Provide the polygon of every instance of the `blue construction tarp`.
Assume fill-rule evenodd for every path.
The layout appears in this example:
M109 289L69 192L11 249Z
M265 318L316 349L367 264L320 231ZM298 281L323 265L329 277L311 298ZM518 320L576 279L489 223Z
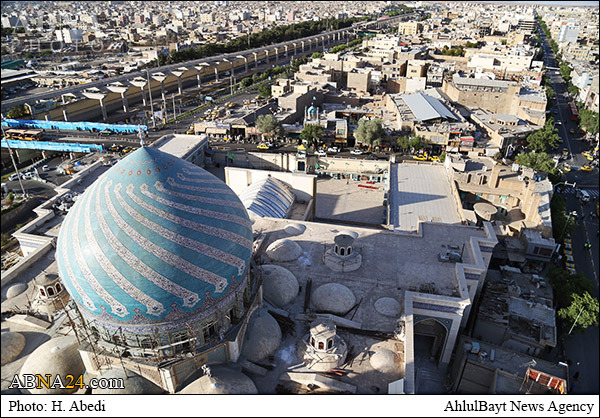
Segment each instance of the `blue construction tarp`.
M1 146L5 148L18 149L26 149L45 150L67 152L79 152L83 153L98 152L104 151L102 145L97 144L65 143L41 141L32 141L8 140L2 139Z
M144 132L148 129L146 125L116 124L111 124L92 122L76 122L56 121L3 119L2 126L20 129L32 128L39 129L77 130L96 132L105 130L109 130L115 133L136 133L140 130Z

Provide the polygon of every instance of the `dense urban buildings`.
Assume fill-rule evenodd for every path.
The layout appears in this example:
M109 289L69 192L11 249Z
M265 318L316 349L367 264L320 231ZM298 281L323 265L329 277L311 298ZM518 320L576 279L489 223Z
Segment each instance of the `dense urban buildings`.
M126 384L112 393L255 394L598 394L598 347L598 51L598 7L460 2L237 2L2 2L2 393L107 394L99 389L20 388L13 382L28 373L77 373L90 378L124 378Z

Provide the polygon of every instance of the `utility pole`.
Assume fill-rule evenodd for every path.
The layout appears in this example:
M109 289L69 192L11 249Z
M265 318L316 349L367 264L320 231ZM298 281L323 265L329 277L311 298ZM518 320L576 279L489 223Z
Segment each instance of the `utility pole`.
M149 70L147 68L146 70L147 75L147 79L149 94L150 104L151 110L151 114L152 128L156 128L156 124L154 118L153 102L152 95L151 87L150 82Z
M582 307L572 326L568 334L569 335L570 335L580 316L584 308L585 307Z
M10 147L9 143L9 139L5 136L4 128L3 126L1 127L2 135L5 138L10 157L16 172L19 183L22 191L23 197L24 198L26 197L26 193L24 187L22 183L21 176L15 162L12 150Z

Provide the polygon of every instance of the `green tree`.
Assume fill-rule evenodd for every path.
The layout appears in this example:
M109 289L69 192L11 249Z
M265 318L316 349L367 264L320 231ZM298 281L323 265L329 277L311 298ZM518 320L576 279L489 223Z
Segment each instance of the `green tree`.
M559 309L567 308L572 302L571 295L576 294L581 295L586 292L590 293L593 292L593 283L581 274L572 274L568 271L550 264L548 268L547 276L554 291L557 307Z
M580 125L585 131L594 134L598 133L599 129L599 113L584 108L580 105L579 107Z
M259 115L256 121L256 126L260 132L266 135L270 135L271 137L281 135L283 131L281 126L279 122L273 115L268 114L266 115Z
M271 87L270 85L262 84L258 89L259 96L260 95L264 97L268 97L271 96Z
M548 102L549 102L555 98L555 94L554 90L551 86L547 85L545 87L546 91L546 94Z
M400 137L396 139L396 145L404 152L408 151L411 148L409 138L406 136L400 136Z
M553 236L556 241L560 243L564 237L573 233L575 228L575 221L572 217L568 217L566 211L566 203L565 198L561 195L555 192L550 203Z
M528 153L523 153L519 154L516 160L518 164L531 168L536 171L548 173L554 170L555 163L552 159L552 157L545 152L530 152Z
M381 119L377 119L368 120L363 118L358 121L358 128L354 132L354 137L363 144L368 144L370 148L375 145L374 142L378 140L382 140L386 135L385 131L383 128Z
M570 81L571 77L570 75L572 70L568 65L560 63L559 70L562 77L567 83Z
M567 90L573 97L577 97L577 96L579 93L579 89L578 87L574 85L569 83Z
M529 149L538 152L546 151L548 148L557 149L560 142L560 138L557 130L554 125L554 118L552 117L547 119L543 128L527 136L526 141Z
M590 326L599 326L599 304L598 299L594 298L588 292L584 292L581 294L573 293L571 296L571 303L566 307L559 310L557 315L565 321L567 325L574 325L574 329L582 330Z
M308 143L310 146L318 144L324 132L323 127L317 124L306 124L300 134L300 138Z
M321 58L325 55L323 53L319 52L314 52L311 56L311 58Z
M242 79L240 83L241 83L242 87L246 88L247 87L251 86L253 82L251 77L246 77Z
M423 146L422 142L420 137L414 137L409 140L409 142L410 148L416 150L420 150Z
M17 119L21 118L27 115L28 113L26 108L24 104L20 104L14 106L10 108L7 114L8 118L12 118Z

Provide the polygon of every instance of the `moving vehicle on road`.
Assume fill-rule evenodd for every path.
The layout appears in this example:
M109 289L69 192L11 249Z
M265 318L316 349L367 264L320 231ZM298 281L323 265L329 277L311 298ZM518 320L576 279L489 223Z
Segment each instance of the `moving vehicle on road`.
M361 155L364 153L359 149L353 149L350 153L353 155Z
M421 161L427 161L428 157L425 155L415 155L414 154L413 159Z
M577 107L574 102L569 102L568 105L568 109L571 120L577 121L578 119L579 121L579 113Z
M585 151L581 154L588 159L590 161L592 161L594 159L591 153L592 152L586 151Z
M336 146L331 146L333 147L329 147L327 150L328 153L336 153L340 152L339 148Z
M267 143L261 143L256 147L259 149L263 150L267 150L271 148L271 144Z
M580 169L582 171L588 172L593 170L591 166L587 164L583 165Z

